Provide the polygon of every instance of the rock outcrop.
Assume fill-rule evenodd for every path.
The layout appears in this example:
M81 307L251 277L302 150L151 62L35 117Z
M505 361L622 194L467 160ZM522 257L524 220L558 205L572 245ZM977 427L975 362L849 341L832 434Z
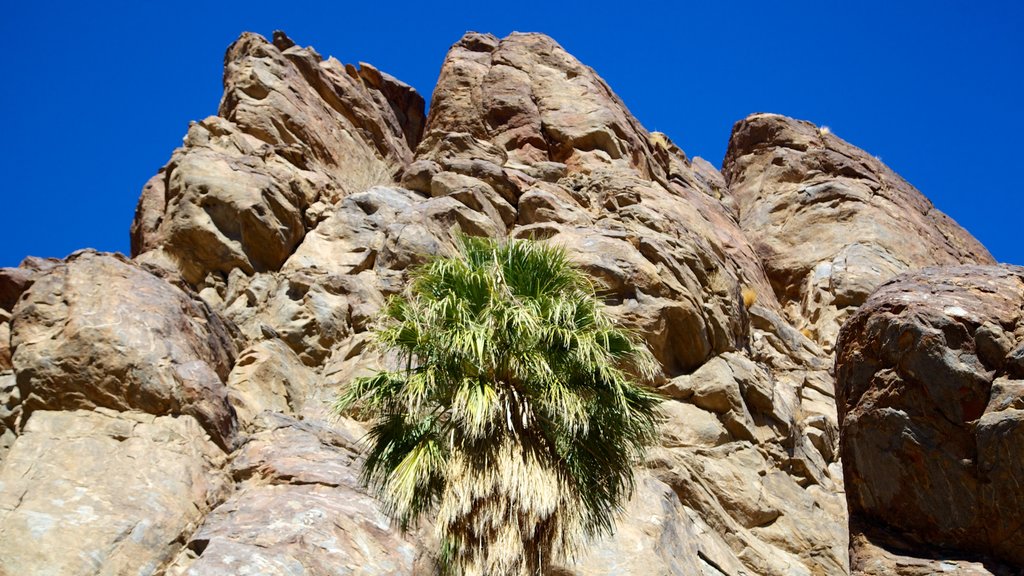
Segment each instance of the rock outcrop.
M176 287L120 257L81 251L69 257L67 261L39 274L13 311L11 338L12 360L25 411L89 409L99 407L121 410L137 410L156 415L189 414L195 417L221 446L228 447L234 442L236 423L224 383L234 361L234 346L225 323L205 303L187 289Z
M764 264L764 268L791 322L831 352L841 325L880 284L903 271L931 266L994 262L986 249L881 161L813 124L771 114L755 114L735 125L722 169L744 230Z
M189 282L197 283L211 273L225 275L236 269L249 273L278 269L315 224L315 215L348 193L363 191L375 183L390 182L412 158L411 148L418 139L423 125L423 100L411 88L365 64L361 69L322 57L313 49L298 47L282 33L276 33L272 43L255 34L244 34L226 51L223 96L218 115L191 125L183 145L143 189L132 227L132 253L148 254L144 259L176 267Z
M39 411L33 413L0 468L0 574L154 574L169 563L208 513L230 490L229 477L224 469L227 458L191 416L172 417L99 409L95 410Z
M901 276L879 289L843 328L836 361L838 401L843 440L842 454L852 526L863 534L863 539L904 552L949 550L950 559L960 555L1024 567L1024 493L1020 490L1024 474L1024 268L965 266L926 270ZM870 566L874 555L855 539L853 550L854 567Z
M183 146L143 189L131 230L133 259L82 251L61 262L29 261L0 275L0 575L51 563L62 574L94 574L102 563L126 574L430 574L430 526L401 535L357 481L362 424L329 417L330 402L351 378L388 362L370 343L369 328L386 298L404 289L409 269L434 255L451 253L457 233L555 242L601 283L612 314L643 336L662 367L657 382L665 418L660 445L650 452L616 532L556 569L558 574L830 575L850 572L847 500L877 490L847 468L845 489L841 455L880 446L871 434L841 446L830 354L840 325L874 290L899 272L929 265L992 261L982 247L876 159L806 123L760 113L736 124L723 173L638 123L603 79L543 34L516 34L503 39L470 32L448 51L426 118L420 95L371 65L342 65L275 32L272 42L246 32L226 52L223 97L218 115L191 125ZM1013 331L1004 324L976 349L1007 372L1017 353L1004 347ZM986 437L996 451L1017 449L1005 419ZM67 524L77 539L73 547L56 546L51 526ZM971 551L1019 562L1010 543ZM878 549L876 566L899 565L902 551ZM987 373L992 388L1013 396L1012 382ZM146 449L161 459L131 468L131 460ZM139 502L148 493L156 504L152 515ZM1018 468L985 468L1017 479ZM100 475L97 462L110 462L110 478ZM854 542L868 541L857 523Z

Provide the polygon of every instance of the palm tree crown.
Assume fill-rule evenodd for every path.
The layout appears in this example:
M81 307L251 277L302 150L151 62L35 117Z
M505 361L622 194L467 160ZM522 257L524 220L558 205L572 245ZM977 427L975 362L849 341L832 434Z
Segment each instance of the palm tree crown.
M369 449L363 468L363 481L375 490L387 513L405 529L426 513L430 513L440 542L439 561L445 573L492 576L539 574L552 560L571 555L584 539L611 531L616 513L633 490L633 467L657 435L657 397L633 381L652 378L657 365L642 341L608 317L590 279L570 262L562 249L525 240L497 241L463 237L458 257L434 259L414 272L407 291L387 303L375 334L377 343L399 360L396 369L353 380L334 406L339 413L353 410L371 420Z

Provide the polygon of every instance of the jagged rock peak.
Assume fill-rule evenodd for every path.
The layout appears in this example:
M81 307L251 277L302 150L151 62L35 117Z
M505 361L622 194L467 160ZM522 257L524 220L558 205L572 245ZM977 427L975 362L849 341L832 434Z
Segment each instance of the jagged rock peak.
M811 123L773 114L754 114L734 125L722 170L739 214L739 223L761 259L775 291L793 323L831 351L841 324L882 282L903 271L928 266L994 262L990 254L976 239L931 204L924 196L875 157Z
M432 100L425 145L439 133L467 133L478 139L490 141L507 153L510 162L531 165L542 161L586 165L624 160L646 176L666 177L671 171L668 149L672 149L675 161L685 161L685 155L666 140L659 144L630 113L603 79L567 52L553 38L537 33L513 33L501 40L489 34L467 33L447 54Z
M301 48L280 32L272 43L257 34L245 33L228 48L225 58L224 93L217 116L192 124L182 146L143 190L132 227L132 254L180 272L193 285L212 273L224 275L237 268L249 273L278 269L300 242L323 208L348 194L364 191L374 185L391 183L412 160L412 151L423 133L424 101L413 89L367 64L357 67L321 57L313 48Z
M0 269L0 486L0 573L29 573L42 564L69 573L93 573L97 561L115 572L328 574L350 565L370 574L426 574L432 571L430 528L401 535L357 480L362 422L327 416L340 387L390 361L372 342L370 327L387 298L407 287L409 269L433 255L451 252L456 232L499 238L534 238L563 246L572 259L602 284L609 313L643 337L661 366L654 384L664 396L662 436L638 472L637 490L612 534L554 571L575 576L626 574L823 576L850 572L846 491L858 498L857 515L891 485L867 486L864 474L844 474L840 454L875 471L872 448L893 439L864 434L860 453L840 444L830 350L840 325L878 287L900 272L925 265L991 260L983 249L879 161L808 123L760 113L736 124L723 174L642 126L598 74L541 34L467 34L446 54L427 119L416 91L368 64L344 65L275 31L272 40L245 33L225 53L224 92L218 115L191 125L182 145L142 192L132 230L133 260L85 251L62 262L27 259L18 269ZM984 389L990 374L997 410L987 410L976 430L1017 425L1017 384L989 372L989 363L1019 379L1021 328L965 322L963 330L925 309L940 331L920 329L920 357ZM844 382L857 389L869 363L857 358L836 364ZM883 572L904 558L854 553ZM857 411L872 417L869 403L851 401L845 431L853 430ZM981 274L981 279L1017 299L1021 287ZM943 393L965 393L973 416L980 396L967 385ZM868 336L863 350L907 343ZM994 552L1017 562L1020 548L1011 544ZM967 283L972 295L993 300L980 284ZM909 565L920 574L936 565L914 560ZM993 470L1017 478L1013 463ZM871 536L854 525L857 542ZM872 318L889 318L869 303ZM941 314L960 314L954 301Z

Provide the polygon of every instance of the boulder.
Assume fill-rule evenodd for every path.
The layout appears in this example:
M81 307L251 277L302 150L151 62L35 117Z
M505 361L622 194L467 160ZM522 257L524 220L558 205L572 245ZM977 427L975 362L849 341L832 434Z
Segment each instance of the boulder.
M1024 382L1013 366L1013 344L1024 340L1024 268L1007 266L964 266L923 270L902 275L877 290L843 328L837 351L836 370L842 457L852 524L867 532L866 537L879 541L874 528L886 528L915 544L911 551L926 552L940 548L1024 566L1024 543L1017 537L1024 520L1024 494L1018 489L1024 477Z
M12 323L12 358L27 417L34 410L90 409L94 407L141 411L156 415L193 415L221 447L229 447L233 442L236 423L224 383L234 360L235 349L227 326L197 295L169 283L120 256L84 251L70 256L65 262L37 275L34 283L15 307Z
M967 232L938 210L918 191L875 157L810 123L772 114L755 114L735 124L722 169L740 215L739 222L763 262L771 284L798 329L804 329L830 353L841 325L874 289L900 272L928 266L994 262L986 249Z
M18 299L21 295L31 284L33 280L33 274L31 270L21 267L16 268L0 268L0 310L12 311Z

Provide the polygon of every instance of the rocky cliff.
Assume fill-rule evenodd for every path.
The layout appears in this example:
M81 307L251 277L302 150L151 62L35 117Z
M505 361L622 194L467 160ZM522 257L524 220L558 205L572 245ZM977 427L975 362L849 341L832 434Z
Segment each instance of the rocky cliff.
M640 125L601 77L542 34L466 35L448 51L426 118L422 96L369 64L345 65L276 33L271 41L247 32L227 50L219 115L191 124L183 145L143 189L131 229L132 258L83 250L62 261L28 259L17 269L0 269L0 574L431 574L428 526L406 535L395 530L357 480L362 424L329 416L328 406L340 386L383 361L368 344L368 326L387 297L402 290L408 270L431 255L451 252L456 232L556 242L601 283L613 314L643 335L660 363L665 422L660 446L650 452L616 531L553 574L801 575L849 574L1008 573L1021 565L1022 399L1024 272L995 266L983 247L877 159L809 123L758 113L735 124L722 172Z

